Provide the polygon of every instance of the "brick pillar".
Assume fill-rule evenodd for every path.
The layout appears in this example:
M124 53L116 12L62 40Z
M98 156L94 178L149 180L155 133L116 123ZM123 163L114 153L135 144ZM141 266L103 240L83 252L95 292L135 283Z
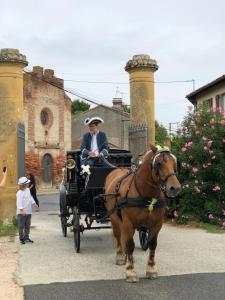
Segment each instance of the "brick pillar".
M154 72L159 69L156 60L151 59L149 55L142 54L140 55L134 55L132 59L127 62L125 69L129 74L130 80L130 90L131 112L131 125L135 130L140 127L147 128L146 132L147 136L146 135L147 146L150 143L155 143L155 115L154 92ZM138 144L137 140L135 144L134 142L134 146ZM131 151L135 151L135 149L131 149Z

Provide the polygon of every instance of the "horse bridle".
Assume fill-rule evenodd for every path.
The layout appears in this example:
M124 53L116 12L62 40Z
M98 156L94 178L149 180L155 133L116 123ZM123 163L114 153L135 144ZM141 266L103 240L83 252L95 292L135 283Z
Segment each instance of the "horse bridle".
M155 165L154 167L157 157L161 154L166 153L171 154L174 159L176 163L176 157L169 151L163 151L159 152L156 152L151 159L150 168L151 173L156 172L155 176L159 178L160 179L158 181L154 181L155 184L154 184L143 178L141 178L142 181L150 187L152 187L156 188L158 183L161 191L166 194L166 183L168 179L172 176L176 176L176 172L177 168L175 165L175 172L172 172L166 175L165 178L160 178L157 175L157 169L155 172ZM136 178L135 178L134 182L137 191L140 195L142 197L140 190L137 185Z
M155 176L159 178L158 183L160 184L160 189L162 192L166 192L166 183L168 179L172 176L176 176L177 168L177 161L175 156L169 151L160 151L162 152L157 152L151 159L151 171L154 172L155 172ZM167 154L171 155L174 159L176 164L174 170L175 168L175 172L172 172L166 175L165 178L160 178L157 175L157 173L160 171L156 169L155 165L157 158L162 154Z

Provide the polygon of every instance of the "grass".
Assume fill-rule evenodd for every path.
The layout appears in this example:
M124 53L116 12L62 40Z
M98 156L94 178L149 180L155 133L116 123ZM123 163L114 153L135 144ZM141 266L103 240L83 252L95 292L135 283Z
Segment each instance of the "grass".
M210 233L223 234L225 233L225 228L222 228L218 226L218 225L201 222L194 221L190 221L186 223L178 223L174 220L167 220L167 223L171 224L178 227L184 227L191 228L189 227L198 228L205 230Z
M12 224L4 224L0 219L0 236L15 236L17 231L17 227L15 223L14 224L14 220Z

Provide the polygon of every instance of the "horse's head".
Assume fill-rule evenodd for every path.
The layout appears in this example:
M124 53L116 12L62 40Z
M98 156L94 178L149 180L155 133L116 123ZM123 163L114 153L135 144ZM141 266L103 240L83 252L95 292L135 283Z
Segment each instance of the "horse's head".
M151 163L152 175L154 181L160 184L160 186L161 190L165 193L167 197L171 198L175 198L181 190L181 185L177 178L176 174L177 170L177 161L175 156L170 152L169 148L163 148L159 150L158 148L153 145L151 145L151 149L153 153L150 162Z

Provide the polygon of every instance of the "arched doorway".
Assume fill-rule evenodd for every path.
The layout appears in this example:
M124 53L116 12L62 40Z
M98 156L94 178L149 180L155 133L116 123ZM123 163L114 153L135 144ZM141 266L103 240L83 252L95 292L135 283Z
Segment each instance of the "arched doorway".
M53 186L52 185L53 178L52 177L53 173L52 170L53 164L53 160L51 155L47 153L47 154L44 155L41 162L41 180L43 185L49 187Z

